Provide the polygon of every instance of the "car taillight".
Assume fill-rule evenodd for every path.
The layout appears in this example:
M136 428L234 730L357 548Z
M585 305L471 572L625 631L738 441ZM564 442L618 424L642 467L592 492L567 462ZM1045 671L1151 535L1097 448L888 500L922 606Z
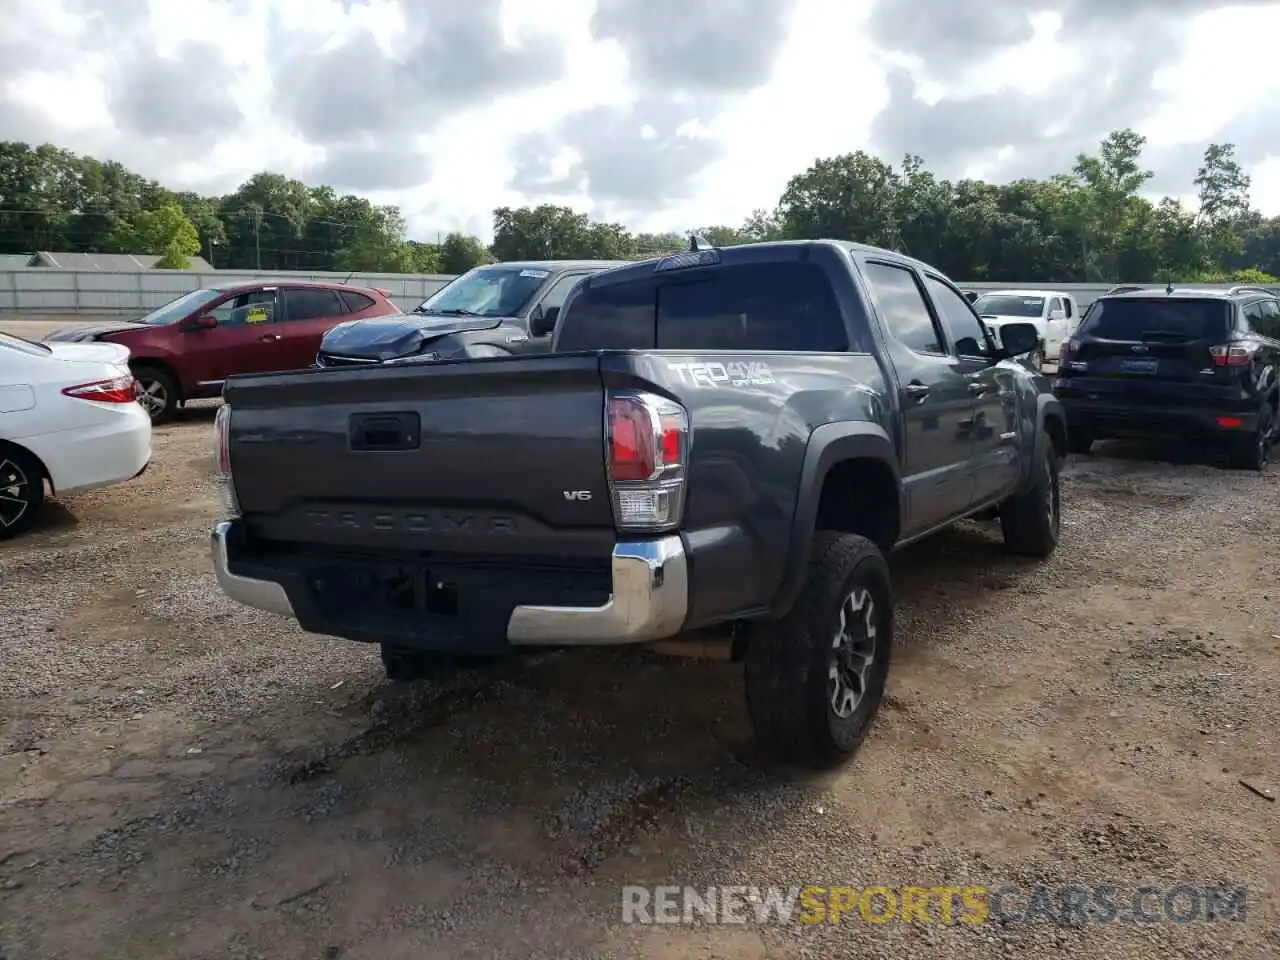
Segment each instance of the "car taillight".
M607 422L606 449L614 518L619 531L660 532L678 527L682 516L690 435L688 413L681 405L652 394L610 393L606 400Z
M72 386L63 389L62 393L66 396L103 403L131 403L136 401L136 386L134 378L129 374L119 377Z
M1079 344L1074 341L1069 340L1061 345L1059 363L1062 364L1074 362L1078 356L1079 352Z
M241 513L236 495L231 470L230 447L229 441L230 433L231 406L225 402L218 408L215 419L216 477L222 488L222 498L224 507L234 515L238 517Z
M1209 350L1215 366L1222 367L1243 366L1251 364L1258 348L1256 344L1241 342L1210 346Z

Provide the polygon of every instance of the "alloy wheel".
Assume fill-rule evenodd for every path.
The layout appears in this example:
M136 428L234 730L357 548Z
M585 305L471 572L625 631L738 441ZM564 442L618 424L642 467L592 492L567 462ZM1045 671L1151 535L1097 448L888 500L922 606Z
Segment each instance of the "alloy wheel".
M150 417L154 418L164 411L168 402L168 395L164 385L157 380L141 379L137 381L137 401L146 411Z
M828 679L828 687L831 709L837 718L847 719L854 714L868 690L868 674L875 656L876 640L875 603L868 588L860 587L844 599L840 609L840 626L832 642Z
M0 526L11 527L24 517L30 507L30 480L20 466L11 460L0 460Z

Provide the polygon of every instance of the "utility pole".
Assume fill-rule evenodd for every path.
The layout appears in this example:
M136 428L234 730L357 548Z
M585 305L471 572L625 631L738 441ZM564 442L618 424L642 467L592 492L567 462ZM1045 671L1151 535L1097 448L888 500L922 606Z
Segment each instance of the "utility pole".
M255 237L256 269L260 272L262 268L261 263L260 233L261 215L261 211L255 211L254 221Z

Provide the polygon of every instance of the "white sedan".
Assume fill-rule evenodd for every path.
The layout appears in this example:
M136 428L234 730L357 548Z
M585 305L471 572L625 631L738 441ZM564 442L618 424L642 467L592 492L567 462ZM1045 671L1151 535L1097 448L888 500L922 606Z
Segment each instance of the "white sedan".
M128 348L112 343L36 343L0 332L0 541L29 530L44 502L46 481L57 496L128 481L146 469L151 456L151 425L149 416L136 401L134 380L127 366Z

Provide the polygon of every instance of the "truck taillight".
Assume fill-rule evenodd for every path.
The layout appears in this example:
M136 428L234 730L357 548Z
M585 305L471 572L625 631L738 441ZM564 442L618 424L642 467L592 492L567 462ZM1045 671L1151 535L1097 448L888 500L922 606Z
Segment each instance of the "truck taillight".
M1243 366L1251 364L1257 349L1257 345L1245 342L1212 345L1209 349L1215 366Z
M218 408L215 419L216 473L222 492L223 505L232 515L239 516L240 510L231 473L230 450L230 428L231 406L225 402Z
M61 393L69 397L103 403L131 403L136 401L136 384L132 375L125 375L111 379L97 381L64 388Z
M610 393L606 401L607 419L607 459L615 522L620 530L635 532L661 532L678 527L682 516L690 435L688 413L681 405L656 395L644 393Z

